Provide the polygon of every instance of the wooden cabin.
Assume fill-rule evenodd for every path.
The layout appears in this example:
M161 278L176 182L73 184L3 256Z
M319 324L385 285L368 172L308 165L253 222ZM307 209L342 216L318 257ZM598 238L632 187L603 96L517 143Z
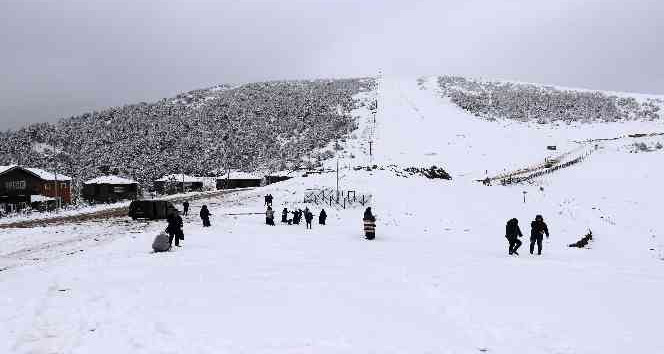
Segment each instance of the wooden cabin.
M217 178L217 189L229 189L240 188L257 187L261 186L263 179L261 176L256 175L244 172L231 172L231 173Z
M52 209L60 205L71 204L71 177L37 168L32 168L15 165L8 166L0 166L0 210L5 213L13 212L27 208L44 209Z
M171 194L195 191L202 191L204 183L203 179L199 177L190 176L182 174L171 174L154 181L153 185L156 192L160 194Z
M293 176L291 176L286 173L273 173L265 176L265 184L267 185L287 180L293 178Z
M83 187L83 198L90 203L111 203L123 200L136 200L139 196L139 182L114 175L104 175L84 182Z

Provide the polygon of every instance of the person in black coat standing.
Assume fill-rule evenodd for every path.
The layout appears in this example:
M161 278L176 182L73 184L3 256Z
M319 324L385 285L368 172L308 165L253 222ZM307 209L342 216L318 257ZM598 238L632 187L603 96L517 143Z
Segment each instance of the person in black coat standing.
M312 226L313 215L307 206L304 211L304 216L306 223L306 228L311 230Z
M199 215L202 220L203 224L203 227L209 227L211 226L209 217L212 215L209 211L206 205L203 205L201 208Z
M319 214L319 224L324 226L326 221L327 215L324 209L323 208Z
M183 223L182 219L179 215L179 211L173 210L175 211L170 212L167 217L167 221L168 225L166 229L166 233L168 233L169 237L169 244L172 245L175 238L175 246L180 247L179 243L180 239L184 239L183 230L182 232Z
M268 205L266 212L266 224L269 225L273 226L275 225L274 220L274 213L273 209L269 206Z
M188 215L189 207L189 203L188 201L184 201L183 204L183 215L186 216Z
M516 218L512 218L507 222L506 227L506 232L505 236L509 243L508 254L510 255L514 254L519 255L517 251L522 244L522 242L517 238L523 236L521 231L518 225L518 221Z
M283 223L287 223L288 221L288 212L287 208L284 208L282 212L282 216L281 221Z
M534 221L531 222L530 252L532 255L534 252L534 247L536 243L538 247L538 255L541 255L542 247L542 241L545 234L548 240L549 236L548 225L543 221L543 217L541 215L537 215Z

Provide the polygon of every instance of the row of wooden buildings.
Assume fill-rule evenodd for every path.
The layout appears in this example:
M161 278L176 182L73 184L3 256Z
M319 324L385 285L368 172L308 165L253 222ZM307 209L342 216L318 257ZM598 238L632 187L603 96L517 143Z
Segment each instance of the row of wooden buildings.
M38 209L54 209L61 205L66 205L72 203L72 177L40 169L14 165L0 167L0 212L8 213L27 208ZM169 194L216 189L223 189L256 187L281 181L291 178L287 173L263 176L242 172L233 172L217 177L198 177L181 174L168 175L153 181L153 192L160 194ZM105 175L83 182L82 198L91 203L106 203L127 200L139 199L142 195L142 191L138 182L131 179L113 175Z

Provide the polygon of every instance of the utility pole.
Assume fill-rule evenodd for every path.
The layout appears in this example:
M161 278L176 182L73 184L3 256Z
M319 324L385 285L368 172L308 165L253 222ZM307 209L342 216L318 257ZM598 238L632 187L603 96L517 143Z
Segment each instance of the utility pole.
M337 197L337 201L339 198L339 161L337 157L336 168L336 181Z

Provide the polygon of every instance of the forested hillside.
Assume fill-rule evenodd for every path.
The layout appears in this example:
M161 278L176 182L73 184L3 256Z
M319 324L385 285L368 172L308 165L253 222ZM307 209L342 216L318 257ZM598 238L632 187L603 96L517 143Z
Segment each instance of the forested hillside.
M521 121L532 121L540 123L565 122L610 122L634 120L655 120L663 118L661 110L664 106L664 98L655 96L643 96L623 94L613 94L597 91L561 89L550 86L504 82L482 81L453 76L440 76L438 82L442 95L448 97L461 108L477 116L492 119L511 119Z
M317 163L322 157L331 155L317 150L353 131L356 124L349 113L359 102L354 102L353 95L371 88L374 83L372 79L346 79L340 80L292 81L254 83L236 86L219 85L208 89L192 91L152 103L131 104L63 119L55 124L33 124L19 130L0 133L0 164L19 163L25 165L54 169L73 177L78 183L108 170L136 179L147 187L153 180L167 174L184 172L188 174L205 175L216 169L273 170L302 167Z

